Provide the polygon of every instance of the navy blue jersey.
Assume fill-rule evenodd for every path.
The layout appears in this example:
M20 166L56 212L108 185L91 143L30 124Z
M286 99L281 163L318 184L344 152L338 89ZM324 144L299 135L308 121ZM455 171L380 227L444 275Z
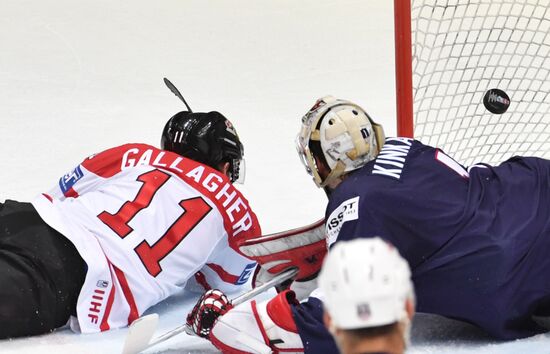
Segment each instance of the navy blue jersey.
M338 354L339 352L338 348L332 337L324 325L323 318L323 304L317 297L309 297L307 301L297 306L295 305L291 305L292 313L304 346L304 353L315 353Z
M388 138L379 156L359 170L353 172L331 193L326 213L326 225L330 243L362 237L380 236L395 245L411 266L417 297L417 311L437 314L465 321L478 326L497 338L506 339L522 338L546 331L531 319L532 314L549 315L550 291L550 161L529 157L515 157L498 166L476 165L467 170L441 151L415 140L402 138Z

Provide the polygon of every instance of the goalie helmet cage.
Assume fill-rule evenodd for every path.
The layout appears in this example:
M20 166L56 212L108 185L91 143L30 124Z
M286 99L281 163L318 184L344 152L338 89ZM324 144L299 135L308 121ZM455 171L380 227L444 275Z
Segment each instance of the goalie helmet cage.
M536 156L550 158L550 0L394 0L395 31L397 125L398 135L413 137L427 144L441 148L465 166L479 161L496 164L514 155ZM506 92L512 102L504 114L490 113L483 104L483 98L487 90L497 88Z

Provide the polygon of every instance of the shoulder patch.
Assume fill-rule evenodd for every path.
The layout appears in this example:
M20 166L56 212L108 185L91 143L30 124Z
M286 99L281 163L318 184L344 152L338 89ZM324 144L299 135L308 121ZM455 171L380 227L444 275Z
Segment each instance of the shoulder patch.
M343 202L331 213L327 219L325 226L328 237L328 246L332 245L336 240L344 222L352 220L357 220L359 213L359 196L352 198L347 200Z
M83 177L83 173L80 167L80 165L78 165L73 171L69 172L60 178L59 182L59 186L64 195L68 190L72 188L75 183Z
M245 268L235 283L237 285L241 285L247 282L250 276L256 267L256 263L248 263Z

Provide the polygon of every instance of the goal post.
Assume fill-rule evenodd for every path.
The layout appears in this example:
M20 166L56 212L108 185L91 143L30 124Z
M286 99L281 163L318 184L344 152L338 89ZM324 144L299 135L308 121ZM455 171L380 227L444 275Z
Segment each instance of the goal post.
M397 132L399 136L408 137L414 137L413 128L413 95L412 72L412 53L411 30L411 13L410 0L394 0L394 23L395 45L395 67L396 89L396 105L397 125Z
M396 77L397 129L398 135L413 136L425 143L441 148L466 165L477 162L498 163L514 155L526 155L550 158L550 0L394 0ZM510 97L510 105L503 114L492 113L482 104L486 91L497 88L503 91Z

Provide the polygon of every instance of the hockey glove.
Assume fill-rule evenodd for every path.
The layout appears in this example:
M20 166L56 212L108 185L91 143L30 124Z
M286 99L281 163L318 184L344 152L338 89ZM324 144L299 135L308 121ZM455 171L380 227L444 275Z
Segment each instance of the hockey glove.
M209 338L214 345L224 353L304 353L304 347L292 315L291 306L300 306L292 291L285 291L280 293L273 299L257 304L254 300L237 306L216 321Z
M224 293L219 290L215 289L206 291L199 299L197 303L187 317L187 324L193 331L197 335L204 338L208 338L211 330L217 318L230 310L233 306Z
M243 240L238 243L238 248L240 252L258 263L252 282L253 287L263 284L275 275L291 267L298 267L299 272L290 288L297 291L298 298L302 299L308 296L310 291L316 287L316 277L320 269L327 250L326 234L324 224L324 218L310 225L253 239ZM286 286L278 287L278 291L287 288L291 284L285 284Z

